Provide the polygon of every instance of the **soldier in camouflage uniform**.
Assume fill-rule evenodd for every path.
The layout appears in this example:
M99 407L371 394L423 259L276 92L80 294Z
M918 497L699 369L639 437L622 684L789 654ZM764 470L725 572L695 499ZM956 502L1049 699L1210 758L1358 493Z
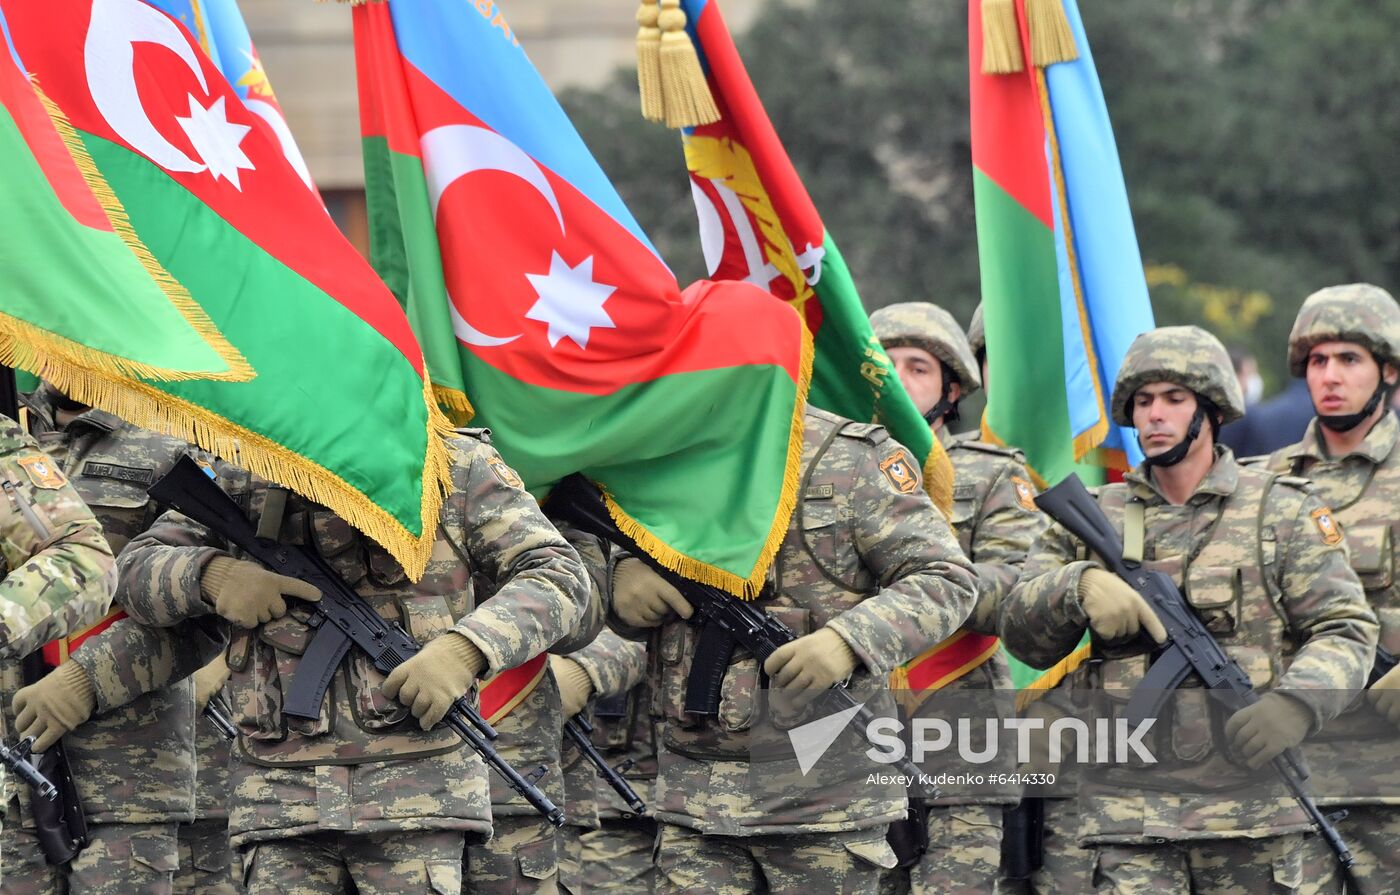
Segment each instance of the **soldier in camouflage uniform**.
M450 728L435 726L453 702L485 675L518 665L568 634L588 605L588 584L579 557L551 525L478 429L449 441L452 480L425 575L415 584L389 554L328 510L290 493L280 514L267 482L242 472L222 483L259 525L287 543L314 548L370 604L401 623L425 647L385 678L358 649L345 656L315 720L292 718L282 712L283 692L312 636L304 609L283 595L318 600L316 589L229 554L221 538L177 513L168 513L123 553L120 590L131 615L146 624L168 625L215 612L235 625L228 655L232 708L240 733L230 771L230 838L242 854L243 882L251 895L414 891L459 892L465 843L491 831L487 769ZM473 571L501 584L494 598L480 606L474 601Z
M890 305L871 314L871 323L911 398L947 451L955 473L952 526L977 575L978 596L973 612L961 630L957 651L961 656L966 642L979 644L969 652L982 662L941 687L945 696L957 691L986 691L982 704L1012 715L1010 670L1006 658L995 645L996 623L1000 603L1013 587L1027 553L1047 522L1033 502L1035 490L1018 453L968 437L952 437L948 425L958 419L958 401L979 389L981 382L972 347L949 312L931 303L913 302ZM999 875L1003 808L1017 804L1021 787L1007 784L945 795L927 804L929 849L913 868L890 873L883 888L890 892L943 893L985 893L993 890ZM1017 770L1010 750L984 772L1011 775Z
M762 669L779 691L818 693L849 677L858 692L874 691L894 668L953 633L967 617L975 597L975 577L946 524L923 490L917 461L880 426L855 423L813 407L806 408L799 502L770 574L772 588L756 604L800 636L771 654ZM876 892L881 872L896 861L885 836L888 824L905 816L907 803L902 790L834 803L816 787L785 794L780 815L772 818L752 789L748 765L760 670L752 657L736 649L724 680L717 719L685 713L684 694L698 639L695 628L674 617L694 611L682 596L637 559L625 559L614 568L612 625L624 636L640 639L659 626L656 708L664 723L655 816L659 820L657 890L662 893L704 891L723 893L822 891Z
M2 845L8 866L6 891L19 895L71 893L170 892L177 861L176 823L192 819L194 778L193 701L189 675L223 647L223 625L192 621L173 629L151 629L127 619L120 605L113 605L106 629L78 643L60 638L47 653L61 663L39 681L19 690L13 699L21 734L36 736L36 749L46 749L61 737L87 819L90 844L72 861L60 867L47 864L34 834L27 789L19 793L21 823L6 829ZM114 554L148 527L160 513L144 490L190 450L183 442L126 424L114 415L73 402L46 382L27 401L31 432L96 515ZM18 662L0 665L0 691L14 694L22 681Z
M1217 339L1196 327L1167 327L1138 336L1122 363L1111 401L1114 421L1136 427L1146 458L1124 481L1100 488L1096 500L1124 538L1125 555L1173 578L1221 645L1264 692L1258 702L1230 715L1189 681L1144 741L1157 763L1098 767L1081 777L1081 840L1095 849L1094 881L1099 891L1134 893L1337 892L1340 884L1331 867L1312 879L1304 874L1323 846L1309 833L1305 815L1272 777L1251 778L1244 768L1259 768L1337 715L1366 677L1378 627L1325 508L1303 482L1240 466L1214 439L1219 426L1243 414L1243 399L1227 355ZM1148 604L1120 578L1102 569L1066 530L1054 524L1039 540L1001 614L1002 640L1015 656L1037 667L1047 667L1072 651L1088 628L1094 636L1091 678L1102 714L1115 715L1145 672L1154 643L1165 639L1165 630ZM1223 731L1225 749L1213 749L1214 731Z
M564 743L568 822L560 831L561 886L575 895L594 889L586 865L585 838L595 836L589 858L600 859L597 849L616 848L616 858L606 857L606 877L632 886L631 891L648 891L651 840L647 840L643 868L629 866L627 859L635 856L635 849L627 847L625 831L610 837L604 818L617 819L625 812L625 804L600 777L571 740ZM610 630L603 630L591 644L565 657L551 657L551 665L560 685L566 718L587 711L592 700L625 697L646 675L646 653L644 645L623 639ZM618 763L608 755L612 727L592 712L594 729L590 740L612 765ZM651 797L646 788L633 785L644 802Z
M1389 410L1389 398L1400 375L1400 308L1388 292L1367 284L1329 287L1311 295L1301 307L1289 340L1289 365L1293 376L1305 377L1317 414L1299 443L1274 452L1267 467L1280 474L1306 477L1333 510L1350 548L1350 561L1381 624L1380 646L1393 655L1400 655L1400 582L1396 582L1396 520L1400 499L1400 424ZM1357 859L1353 873L1364 895L1400 892L1400 799L1393 786L1357 789L1358 781L1374 782L1375 769L1366 767L1369 759L1397 737L1395 722L1400 723L1400 667L1378 680L1368 693L1378 712L1363 706L1340 719L1343 731L1329 737L1327 729L1306 751L1320 805L1347 807L1348 815L1336 825Z
M517 895L558 890L561 879L558 831L496 774L490 779L493 835L487 842L470 844L466 850L465 873L471 891L480 895ZM576 807L568 801L568 784L560 742L565 715L560 685L548 661L519 703L493 724L499 736L495 743L499 754L523 772L545 765L550 770L541 785L551 800L565 809L566 823L576 822ZM589 642L602 628L606 611L604 580L607 560L603 544L597 539L565 524L558 531L579 554L588 573L590 594L586 609L566 636L549 647L550 654L573 652ZM494 583L478 578L478 591L484 598L494 592Z
M108 612L115 580L113 555L96 519L56 464L14 420L0 414L0 483L7 499L0 503L0 556L4 578L0 582L0 659L11 660L26 656L53 639L96 622ZM9 773L0 771L0 815L10 803L5 791ZM5 727L0 738L13 741L13 728Z

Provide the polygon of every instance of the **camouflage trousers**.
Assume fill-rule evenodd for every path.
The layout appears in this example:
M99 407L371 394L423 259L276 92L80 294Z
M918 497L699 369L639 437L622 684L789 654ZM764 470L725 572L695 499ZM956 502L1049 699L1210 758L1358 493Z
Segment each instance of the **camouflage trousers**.
M781 895L859 895L878 895L881 873L895 865L895 855L886 840L885 827L849 832L769 835L749 837L711 836L662 822L658 836L656 890L659 895L748 895L758 891Z
M556 831L556 849L559 885L559 891L568 895L581 895L585 890L583 875L583 850L582 837L588 830L571 824L567 824Z
M173 882L175 895L238 895L242 894L241 875L235 876L233 864L234 853L229 844L226 819L208 819L178 825L179 867Z
M1100 845L1095 848L1094 891L1122 895L1161 895L1178 892L1210 895L1341 895L1341 881L1335 869L1318 861L1319 850L1326 851L1325 845L1312 834L1295 833L1258 839L1197 840L1155 845Z
M174 874L178 866L177 824L89 824L89 846L64 867L47 865L33 832L8 824L0 837L0 853L4 866L4 895L126 895L139 892L143 895L172 895Z
M1356 860L1351 872L1356 885L1348 891L1361 895L1400 895L1400 806L1348 806L1348 816L1335 824ZM1330 851L1324 848L1318 856L1320 866L1323 870L1336 861Z
M1078 802L1075 798L1046 799L1043 803L1043 864L1033 874L1027 889L1028 895L1078 895L1092 890L1092 877L1094 858L1093 851L1078 845Z
M604 818L601 829L585 833L582 838L585 888L589 892L610 892L625 895L651 895L655 886L655 866L653 862L653 852L656 842L656 822L650 818L611 819Z
M538 814L494 818L492 839L484 843L466 847L464 891L479 895L526 895L531 892L552 895L559 890L556 830Z
M249 895L406 895L410 893L435 893L439 895L459 895L462 891L461 863L466 837L462 831L429 830L355 834L330 832L259 842L243 848L243 881Z
M929 845L927 851L916 866L907 870L893 869L882 875L880 895L987 895L995 891L999 875L1003 808L998 805L968 805L930 808L928 816Z

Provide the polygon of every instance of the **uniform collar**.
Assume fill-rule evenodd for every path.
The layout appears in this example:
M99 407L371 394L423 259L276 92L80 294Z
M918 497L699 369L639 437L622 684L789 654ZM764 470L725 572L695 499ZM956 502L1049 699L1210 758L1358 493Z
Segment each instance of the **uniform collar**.
M1235 493L1239 478L1239 466L1230 449L1222 445L1215 445L1215 461L1206 476L1196 487L1187 503L1197 502L1197 498L1204 495L1226 497ZM1168 503L1155 484L1145 463L1140 465L1123 476L1135 496L1150 503Z
M58 394L52 386L46 382L41 384L26 402L31 412L37 416L48 430L59 430L56 419ZM95 408L91 408L78 416L70 423L69 427L88 427L108 433L114 432L124 426L124 421L115 415Z
M1302 439L1289 455L1290 459L1343 460L1354 456L1364 458L1374 464L1380 464L1390 456L1400 438L1400 423L1393 412L1387 411L1372 428L1358 447L1342 457L1331 457L1327 452L1316 416L1310 421Z

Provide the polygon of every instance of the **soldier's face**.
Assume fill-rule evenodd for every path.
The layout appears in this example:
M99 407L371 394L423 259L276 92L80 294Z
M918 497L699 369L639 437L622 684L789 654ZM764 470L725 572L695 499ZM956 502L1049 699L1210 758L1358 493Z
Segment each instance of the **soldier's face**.
M926 413L934 407L941 397L943 386L943 371L941 362L925 349L914 347L894 347L886 350L905 389L921 413ZM950 400L957 400L960 386L954 383L950 392Z
M1359 344L1341 341L1322 342L1312 348L1308 355L1305 375L1313 405L1318 413L1326 416L1354 414L1362 410L1378 386L1382 375L1381 367L1367 349ZM1394 368L1387 365L1387 380L1393 383L1396 375Z
M1160 382L1144 385L1134 394L1132 418L1146 456L1155 457L1171 449L1185 438L1197 408L1196 396L1193 392L1175 383ZM1198 439L1193 449L1208 439Z

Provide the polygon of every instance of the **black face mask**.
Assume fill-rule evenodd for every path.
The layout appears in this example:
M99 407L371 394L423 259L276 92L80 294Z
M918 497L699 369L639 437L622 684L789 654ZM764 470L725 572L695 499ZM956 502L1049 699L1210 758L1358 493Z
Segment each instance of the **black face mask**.
M1387 398L1392 387L1382 377L1375 391L1367 402L1359 412L1353 414L1329 415L1317 414L1319 422L1328 429L1337 432L1345 432L1353 429L1372 416L1383 401Z
M1163 453L1154 457L1146 457L1143 464L1147 467L1171 467L1181 462L1186 456L1207 420L1210 420L1212 431L1215 431L1213 408L1206 401L1200 401L1187 432L1182 441ZM1139 435L1139 444L1141 448L1141 439Z

